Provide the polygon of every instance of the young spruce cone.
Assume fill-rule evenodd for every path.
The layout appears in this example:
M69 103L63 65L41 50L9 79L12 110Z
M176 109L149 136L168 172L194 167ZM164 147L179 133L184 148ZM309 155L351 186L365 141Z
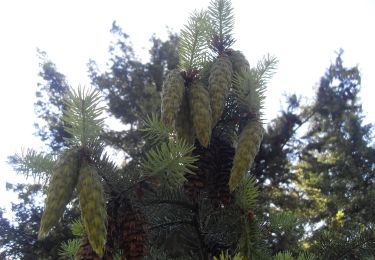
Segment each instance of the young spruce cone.
M53 174L50 181L48 189L44 212L41 221L39 233L39 239L44 238L50 230L52 228L57 224L60 218L63 214L65 208L71 199L74 189L77 183L78 175L78 164L79 158L77 150L69 150L61 155L55 167L54 166Z
M99 256L103 256L106 237L106 214L104 193L103 188L96 170L94 167L86 163L84 163L80 169L77 187L79 194L79 198L82 216L86 232L88 236L88 239L93 249Z
M141 211L128 208L127 212L125 213L125 217L123 218L121 226L123 234L122 237L123 244L120 245L124 252L123 259L132 260L139 260L144 258L148 254L147 247L147 238L148 240L147 231L147 225L145 217Z
M231 50L230 55L229 57L232 64L233 72L234 73L241 73L244 71L248 71L250 70L250 66L249 63L241 51L232 51Z
M232 65L230 60L228 56L219 56L212 66L210 73L209 80L209 92L211 104L212 114L212 127L214 127L219 120L223 112L225 104L226 99L229 92L232 78Z
M75 256L75 260L99 260L101 259L94 251L89 242L87 237L85 237L81 239L81 244L79 249Z
M183 98L184 90L184 80L180 74L179 70L176 69L169 72L163 85L162 96L161 113L163 122L168 126L171 126L175 119L180 107Z
M189 89L189 97L191 113L193 124L196 134L198 140L202 146L207 147L209 143L211 135L211 114L210 101L208 92L200 81L194 81Z
M188 143L193 145L195 138L194 128L191 126L193 125L191 115L189 101L187 95L184 95L181 106L176 118L175 127L177 134L178 138L184 140Z
M229 182L229 186L231 193L235 190L240 183L253 161L259 149L259 147L263 137L263 129L261 121L250 121L243 129L240 134L233 162L233 165Z

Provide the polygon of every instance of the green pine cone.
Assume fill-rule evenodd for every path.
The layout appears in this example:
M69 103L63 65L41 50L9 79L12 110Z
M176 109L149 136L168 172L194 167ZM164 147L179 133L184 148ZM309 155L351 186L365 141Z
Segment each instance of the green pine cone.
M63 214L66 206L70 201L75 187L76 187L78 176L79 160L79 156L77 150L73 149L63 153L58 160L54 168L52 176L48 186L47 197L45 203L45 208L41 220L38 236L39 239L43 239L47 235L51 228L52 228L56 225Z
M196 135L198 140L202 146L207 147L209 143L211 135L211 114L210 101L208 92L200 81L194 81L189 89L189 96L191 115Z
M174 121L178 112L183 98L184 90L184 80L180 74L179 70L176 69L169 72L163 85L161 107L161 113L163 122L169 127Z
M181 106L176 118L175 124L175 128L177 133L177 137L184 140L188 143L190 144L194 144L195 136L194 128L192 126L193 124L190 111L190 107L188 97L187 95L184 95Z
M100 256L103 256L106 239L106 214L104 193L103 188L96 170L94 167L86 163L84 163L80 169L77 187L82 217L85 228L90 244L95 252Z
M232 64L233 72L236 73L240 73L244 71L248 71L250 70L250 66L249 63L243 53L239 51L231 51L229 57Z
M250 121L244 128L240 134L233 162L229 184L230 191L233 192L238 186L242 180L253 161L257 153L258 153L259 147L263 137L263 131L262 123L258 121Z
M214 127L219 120L223 112L225 104L225 101L229 92L231 82L232 78L232 65L230 60L228 56L220 56L213 64L210 72L209 81L209 93L211 101L212 117L212 127Z

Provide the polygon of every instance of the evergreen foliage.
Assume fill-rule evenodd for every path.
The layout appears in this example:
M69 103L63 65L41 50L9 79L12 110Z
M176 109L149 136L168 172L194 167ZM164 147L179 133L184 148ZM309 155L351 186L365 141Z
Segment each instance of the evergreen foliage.
M220 55L234 43L233 33L234 27L234 20L233 9L230 1L223 0L219 1L212 0L208 9L208 14L210 18L212 27L210 32L212 36L212 47L215 52Z
M63 120L67 125L64 130L73 136L70 138L66 138L65 140L70 142L74 145L89 146L97 142L97 138L100 136L103 126L104 119L99 117L103 113L104 108L98 106L100 101L99 91L91 91L79 88L77 92L72 89L68 97L65 101L68 109L64 110L64 115Z
M268 54L253 68L241 52L232 49L234 20L230 0L212 0L208 11L194 12L181 33L179 44L177 36L172 34L167 42L162 42L154 37L150 63L143 64L136 59L126 34L114 23L112 30L118 41L111 44L109 69L101 74L93 61L89 62L89 72L94 86L101 92L79 90L69 92L64 78L50 61L42 69L49 72L41 75L48 83L41 92L49 93L50 102L38 104L41 117L47 120L55 115L56 121L47 122L51 133L40 132L42 139L48 137L55 152L51 155L30 150L23 154L10 157L10 162L19 173L50 182L47 189L40 184L9 187L19 192L22 203L13 205L20 226L14 226L0 214L0 246L4 249L0 256L31 259L159 259L371 259L375 254L372 202L374 198L374 148L371 142L371 126L363 126L359 96L360 76L357 68L344 68L340 54L322 79L314 103L303 106L295 95L288 97L287 108L263 130L262 114L266 86L276 67L277 60ZM109 113L129 126L128 130L117 132L104 129L100 95L108 101ZM106 145L111 145L128 153L123 164L117 168L104 151ZM178 94L166 96L169 70L178 78ZM45 208L35 206L32 197L44 190L48 190ZM58 107L54 115L42 109ZM37 229L46 238L37 240ZM215 81L217 91L210 91ZM168 109L167 117L160 106Z
M42 140L47 142L47 143L53 151L60 151L69 144L63 139L71 137L71 135L64 131L65 124L62 118L62 112L67 106L62 102L69 90L69 85L64 75L57 70L56 66L48 57L46 53L38 49L37 51L40 61L40 70L39 75L42 80L38 85L38 90L36 93L37 100L35 106L37 117L43 121L35 124L37 130L37 134L41 137Z
M207 34L209 26L208 16L206 12L207 11L193 12L184 28L181 31L180 35L180 39L178 47L179 61L180 59L179 67L180 69L189 73L193 70L198 70L203 68L206 62L207 56Z
M42 182L47 180L51 176L53 167L55 160L51 155L43 153L44 152L39 152L33 149L28 149L20 154L16 154L8 158L8 163L12 164L14 169L17 173L22 174L26 176L26 178L31 177L38 182L42 183Z

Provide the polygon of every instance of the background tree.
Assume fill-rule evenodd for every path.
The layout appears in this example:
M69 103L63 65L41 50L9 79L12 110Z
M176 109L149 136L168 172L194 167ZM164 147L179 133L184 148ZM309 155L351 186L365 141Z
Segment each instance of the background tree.
M1 232L1 239L2 254L7 257L18 257L22 259L57 259L61 243L73 238L69 228L70 221L78 217L77 204L72 204L73 208L66 211L61 224L43 243L36 239L43 207L34 201L34 197L44 196L45 192L44 184L48 181L50 168L49 164L45 165L44 154L29 150L22 154L10 157L9 161L17 172L36 179L41 184L35 185L23 184L6 186L8 189L18 193L22 202L13 204L12 211L16 218L17 224L11 223L1 214L1 220L5 223ZM38 54L40 58L40 75L41 81L38 85L39 89L36 94L37 100L35 106L37 115L41 120L36 123L37 134L51 149L53 153L57 153L67 148L68 144L64 139L72 136L63 129L67 126L62 119L62 111L66 106L63 101L69 91L69 85L64 75L58 71L56 65L50 60L45 52L38 50ZM127 37L118 38L118 42L111 44L110 50L114 50L117 46L124 45L123 51L130 51L131 63L143 68L138 77L143 78L137 82L148 82L153 77L162 79L163 74L158 76L157 73L163 73L159 69L166 70L165 66L176 66L176 53L174 47L177 42L177 37L171 33L169 41L164 42L154 36L152 37L153 46L150 52L152 58L149 63L143 64L136 60L135 56L127 42ZM142 92L143 97L137 97L131 92L130 100L140 99L136 108L141 112L140 107L148 105L150 95L146 92ZM116 148L122 147L123 140L119 138L112 142L112 137L119 132L112 135L110 131L105 139ZM122 72L126 75L130 74L133 68L128 66ZM112 31L116 37L121 29L118 27ZM143 140L139 138L134 143L135 148ZM151 101L160 105L160 99L157 95L157 99ZM135 136L140 133L131 132ZM94 66L94 61L89 64ZM121 58L117 56L118 62ZM113 111L109 113L116 115ZM129 122L128 118L125 123Z
M198 141L195 142L196 149L182 141L180 134L178 139L169 139L169 128L163 129L155 117L150 118L146 124L149 137L159 137L156 143L150 138L145 147L146 159L140 164L135 160L133 171L139 178L121 175L114 180L107 179L108 172L100 172L104 187L110 194L107 211L110 220L108 224L109 234L106 250L107 258L115 250L119 248L123 250L123 257L134 258L145 256L148 236L153 256L159 253L168 257L188 256L203 259L219 254L221 250L228 249L234 251L241 236L241 250L243 254L260 256L263 252L255 239L256 233L253 232L258 225L252 217L242 216L252 209L257 194L254 179L242 182L248 163L253 160L261 140L262 130L259 119L263 89L275 62L272 57L265 58L256 68L248 69L246 60L241 53L229 49L233 41L230 34L233 20L229 1L213 2L209 13L195 13L182 33L184 40L180 42L180 72L172 74L184 80L182 87L187 96ZM208 94L203 84L209 84L212 88L221 82L216 80L226 72L227 85L218 86L218 92L228 88L218 102L225 104L227 96L230 104L224 112L224 119L215 129L214 125L220 118L224 108L218 108L217 118L206 128L201 124L209 122L210 113L203 113L205 108L209 112L210 100L201 96ZM80 205L89 241L95 253L102 255L101 247L94 241L98 241L90 230L91 222L87 219L86 204L80 194ZM144 87L145 81L137 81L137 73L142 74L142 65L129 62L132 66L132 82L124 78L126 88L130 83L135 83L130 90L136 96ZM205 47L211 21L213 25L212 49L216 57L212 58L213 63L204 61ZM80 144L79 161L85 159L96 168L95 151ZM234 92L229 96L228 92L231 84L232 68L221 71L223 67L239 61L230 61L229 57L240 60L235 80ZM137 106L136 99L128 100L133 117L129 116L130 129L138 127L135 107L142 113L142 108ZM246 152L237 152L233 146L232 139L226 140L224 133L239 135L240 139L237 150ZM238 217L233 226L226 230L219 230L229 217ZM188 179L194 167L190 164L195 161L199 155L199 163L195 173L199 179ZM45 215L42 220L43 224L49 217L49 202L55 190L50 188ZM189 240L177 250L169 243L176 243L182 239ZM257 139L255 143L237 130L248 132ZM228 180L232 192L238 188L236 204L234 194L229 193ZM68 130L78 124L65 120ZM221 179L216 185L214 175L219 170ZM84 243L78 253L82 257L87 248ZM117 72L121 64L114 63L113 72L119 76ZM58 178L53 177L49 187L54 187ZM109 99L115 100L114 91L109 90ZM214 215L219 215L220 223L210 218ZM78 183L77 190L81 195L84 190ZM251 149L251 157L246 156L247 149ZM187 182L183 190L181 184L185 178ZM69 155L74 151L71 147L68 151ZM136 240L128 240L133 236L137 236ZM250 147L242 146L249 141ZM241 229L242 225L246 226L244 233ZM226 160L221 161L224 155L228 156ZM212 105L216 110L216 100ZM145 228L146 223L153 226ZM216 95L215 91L209 95ZM233 172L231 172L233 158ZM204 186L197 186L201 182ZM163 88L168 87L167 82Z
M51 165L53 164L53 155L65 149L68 144L64 139L72 136L64 130L65 125L62 119L62 111L66 106L63 101L68 91L69 87L65 76L58 71L55 64L49 59L46 53L38 49L37 52L40 59L40 70L39 74L41 81L38 85L35 107L37 116L40 120L35 125L37 131L36 133L41 139L49 147L51 155L37 152L31 149L24 151L22 154L9 157L9 162L17 172L35 180L36 184L25 183L21 184L7 184L6 189L18 193L19 203L12 203L12 212L15 217L16 223L11 223L2 216L2 220L7 223L8 228L1 230L1 239L0 244L3 250L4 257L16 257L22 259L54 259L58 258L59 244L73 237L68 226L71 221L77 217L78 212L76 207L69 208L54 232L50 237L43 241L37 240L37 234L43 208L40 204L40 198L45 192L45 184L49 178Z
M151 39L153 45L149 52L150 54L150 61L144 64L137 59L129 42L129 37L114 21L111 31L116 38L116 41L110 45L109 51L110 55L110 60L107 65L109 69L101 73L95 62L91 60L89 63L89 75L94 86L101 90L108 103L110 114L121 121L125 125L130 129L119 131L108 130L105 134L105 139L108 144L125 152L133 160L139 160L141 152L142 138L137 130L142 123L142 119L153 112L160 111L160 92L163 79L167 70L175 68L178 63L178 58L176 50L178 39L177 35L170 33L168 40L164 42L154 36Z
M372 142L371 131L371 125L364 125L361 105L358 96L360 89L361 77L357 67L345 68L342 61L342 51L340 51L335 63L331 65L322 79L316 94L316 101L310 106L305 108L309 110L309 129L302 139L303 144L299 154L297 169L298 182L305 197L307 210L303 212L311 225L319 223L323 224L319 231L315 231L316 235L313 240L317 240L324 230L334 231L336 237L341 237L342 242L346 239L345 245L336 246L334 250L324 251L323 256L332 259L359 259L374 254L374 237L368 229L372 230L375 211L372 206L374 202L374 156L375 150ZM366 239L361 239L361 233L357 227L362 227L362 231L366 234Z
M0 215L1 227L1 231L0 243L2 250L0 256L4 259L58 259L60 247L60 243L72 238L72 234L68 228L69 224L78 216L76 211L74 215L71 209L69 210L55 230L45 241L38 240L38 231L43 208L40 206L37 207L42 188L40 184L20 184L14 185L8 184L7 188L17 193L20 202L16 203L12 203L12 211L15 217L15 223L10 222L2 214Z
M306 123L303 119L299 102L295 94L287 97L286 108L280 114L268 124L259 152L255 158L252 168L252 173L256 176L260 190L258 213L266 217L272 214L290 216L294 221L288 227L287 233L284 229L274 229L268 233L268 242L273 252L278 252L288 250L295 253L301 250L298 243L305 233L303 225L303 222L298 222L296 213L299 209L304 207L299 192L295 186L296 176L293 172L294 160L298 153L298 145L300 141L296 134L296 130Z
M35 124L37 132L36 134L54 151L60 151L69 144L63 138L68 138L72 136L64 131L64 123L62 120L62 111L67 108L63 101L69 89L69 85L64 75L59 72L58 71L55 64L49 59L46 53L38 49L37 51L40 61L40 68L39 77L43 80L38 83L38 88L36 95L37 100L35 104L36 116L42 120Z

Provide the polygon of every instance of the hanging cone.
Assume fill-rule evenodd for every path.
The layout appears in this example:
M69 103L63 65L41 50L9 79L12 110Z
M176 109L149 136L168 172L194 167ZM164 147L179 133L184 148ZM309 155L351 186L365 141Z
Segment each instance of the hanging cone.
M71 199L72 195L77 183L78 175L78 168L79 154L76 149L72 149L62 154L54 168L53 173L48 188L47 195L44 212L41 221L38 237L40 239L44 238L52 228L56 225L63 214L66 206Z
M175 128L177 133L177 137L180 139L184 140L189 144L194 144L195 136L195 134L192 119L191 115L189 102L188 97L186 92L183 98L180 109L178 112L177 117L175 123Z
M229 57L232 64L233 72L234 73L239 73L239 74L245 71L249 71L250 70L250 66L249 63L243 53L239 51L230 50L229 53Z
M210 102L212 111L212 127L214 127L221 117L224 109L226 99L228 95L230 89L230 85L232 80L232 65L230 60L228 56L224 55L217 58L213 64L210 72L208 89L210 98Z
M195 130L196 136L201 145L205 147L208 147L210 141L212 124L211 121L211 113L210 100L208 92L204 86L203 83L198 80L192 82L188 92L190 108L192 119L193 125Z
M259 149L263 136L263 127L261 122L257 121L250 121L242 130L239 136L238 143L233 161L233 165L229 182L229 186L231 193L235 190L241 182L243 178L253 162L256 155Z
M75 260L99 260L101 259L95 252L91 246L87 237L83 237L85 238L82 238L80 248L76 255L75 256Z
M99 176L95 168L86 162L84 162L80 170L78 181L77 188L84 227L91 245L98 255L103 256L106 237L106 214L104 192Z
M175 119L180 107L183 97L185 87L184 86L184 80L181 75L178 69L176 69L169 72L163 85L162 95L161 112L161 116L163 121L168 127L172 125Z

